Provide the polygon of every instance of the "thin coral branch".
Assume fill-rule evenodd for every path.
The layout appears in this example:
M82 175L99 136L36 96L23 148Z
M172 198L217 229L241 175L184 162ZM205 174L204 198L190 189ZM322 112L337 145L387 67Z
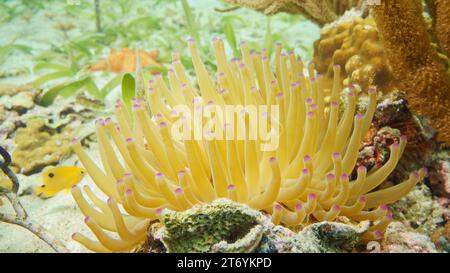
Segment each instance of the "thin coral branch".
M19 187L19 182L16 176L12 170L8 167L11 162L11 158L8 152L0 146L0 153L3 158L3 162L0 161L0 167L3 172L9 177L13 185L12 189L8 190L4 189L0 189L0 195L4 196L8 199L12 206L15 214L4 213L0 213L0 221L11 224L18 225L25 228L34 234L46 243L53 249L57 252L69 252L66 248L61 242L48 232L45 228L38 224L30 220L26 211L20 201L17 194Z

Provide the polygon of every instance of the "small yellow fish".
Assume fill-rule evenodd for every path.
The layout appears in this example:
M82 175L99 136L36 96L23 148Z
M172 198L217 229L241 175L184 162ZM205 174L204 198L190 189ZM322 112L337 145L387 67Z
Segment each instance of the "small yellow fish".
M84 169L79 167L73 166L61 166L59 167L52 167L44 169L42 173L42 185L35 187L34 191L36 195L46 198L51 197L55 195L62 190L66 190L67 194L72 187L81 181L85 174Z

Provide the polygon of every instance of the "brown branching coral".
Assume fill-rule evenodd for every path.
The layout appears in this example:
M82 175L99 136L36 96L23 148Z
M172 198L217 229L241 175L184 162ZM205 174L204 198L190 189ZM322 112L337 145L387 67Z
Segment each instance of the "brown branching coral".
M444 67L440 62L436 52L432 49L424 20L422 16L423 10L421 1L401 0L384 0L381 4L372 8L372 12L378 27L386 55L393 70L394 76L399 83L401 89L407 92L408 100L416 112L428 117L432 126L439 130L438 139L450 144L450 94L450 83Z
M334 21L347 10L352 8L361 6L363 2L362 0L344 0L340 1L332 0L224 0L227 2L234 5L248 7L263 12L268 15L271 15L278 12L300 13L319 24L323 25Z
M448 56L450 56L450 0L426 0L427 5L432 18L433 18L433 25L434 33L438 41L440 47L443 52Z

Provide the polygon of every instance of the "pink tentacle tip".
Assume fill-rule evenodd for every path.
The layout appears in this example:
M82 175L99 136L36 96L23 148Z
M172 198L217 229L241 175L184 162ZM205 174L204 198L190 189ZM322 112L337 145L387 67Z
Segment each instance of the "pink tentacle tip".
M374 235L376 239L382 239L384 237L384 233L382 231L378 230L376 230L375 232L374 230Z
M164 122L161 122L160 121L159 126L164 128L168 125Z
M156 174L157 179L158 178L161 178L165 175L163 173L159 172L157 173Z
M326 178L328 181L335 180L336 177L335 176L333 173L328 173L326 176Z
M107 200L107 204L108 203L110 204L114 202L114 198L113 197L109 197Z
M71 143L77 143L78 142L77 138L72 138L71 141Z
M161 215L163 213L164 209L162 208L157 208L155 214L157 215Z
M373 93L377 91L377 88L375 87L371 87L368 89L368 93Z
M313 118L314 116L314 112L310 111L308 111L307 114L308 118Z
M337 107L338 105L338 103L334 101L329 104L333 107Z
M130 189L127 189L126 191L126 195L132 195L133 193L134 192Z
M274 206L274 209L278 211L280 211L284 208L279 204L277 202Z
M295 207L295 211L298 211L302 209L303 207L303 205L301 204L296 204Z
M428 175L428 168L427 167L423 167L418 171L424 174L424 176Z
M178 175L184 175L186 172L183 170L182 170L178 172Z
M277 94L276 96L277 98L281 98L285 95L281 92Z
M303 159L305 163L308 162L312 160L311 156L307 155L305 155Z
M175 191L176 194L182 194L184 192L182 188L176 188Z
M116 183L116 185L123 184L123 180L117 180Z
M337 64L333 66L335 67L333 68L340 69L341 67L341 65Z
M74 185L70 188L73 190L78 188L77 185Z
M316 80L316 77L311 77L310 80L313 84Z
M360 202L366 202L367 200L366 196L360 196L359 199Z
M277 161L276 157L271 157L269 160L270 163L276 163Z
M84 218L84 222L87 223L90 221L91 221L91 217L89 216L88 216Z
M357 172L362 172L367 171L366 167L362 165L360 165L357 170L359 171Z
M133 108L136 109L137 109L141 107L141 105L137 103L135 103L134 105L133 103Z
M302 170L302 174L305 175L309 175L309 170L305 168Z
M133 140L133 138L128 138L127 137L126 142L132 142Z
M308 199L316 199L317 196L315 195L317 194L311 193L308 195Z
M387 214L385 217L387 221L392 221L393 219L393 215L391 214Z
M411 177L412 176L416 179L417 179L421 176L420 175L418 171L414 171L411 173Z
M356 115L356 119L360 120L363 119L364 115L359 113L359 114Z
M334 152L332 156L333 156L333 159L340 159L341 158L341 154L338 152Z
M405 141L405 143L408 139L409 138L405 135L401 135L400 137L400 141Z
M313 99L312 98L308 98L307 97L306 102L309 104L313 103Z
M234 184L230 184L227 186L227 189L228 191L232 191L236 189L236 186Z
M341 180L349 180L349 176L345 173L343 173L340 177Z
M125 173L124 176L125 177L127 178L132 176L132 173Z
M391 146L391 148L396 149L397 149L401 146L400 145L399 143L393 143Z
M389 207L385 204L380 204L379 207L380 209L385 211L389 211Z
M316 104L311 104L310 108L311 106L311 110L312 108L313 110L318 108L318 105Z
M332 209L335 211L340 211L341 209L341 208L338 204L334 204L336 205L333 205Z

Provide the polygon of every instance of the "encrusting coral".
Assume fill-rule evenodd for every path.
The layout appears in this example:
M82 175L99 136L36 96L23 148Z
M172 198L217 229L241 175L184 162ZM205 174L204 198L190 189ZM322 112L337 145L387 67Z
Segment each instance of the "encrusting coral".
M393 84L393 78L391 70L378 34L377 28L372 17L361 18L359 14L349 14L338 21L324 27L321 31L320 37L314 44L314 61L318 73L323 74L332 80L333 76L333 66L338 65L344 68L341 75L344 79L344 84L356 84L366 91L369 86L374 85L381 91L391 91Z
M356 113L356 91L353 86L343 89L339 66L334 67L334 82L329 103L325 103L322 76L316 74L313 62L306 66L293 52L284 53L281 44L276 44L275 69L271 67L267 51L252 52L245 43L241 43L242 59L227 60L222 39L214 38L213 42L218 69L216 85L201 60L194 41L190 39L188 43L197 77L198 90L190 81L177 53L173 54L173 68L168 71L170 89L160 75L150 81L146 100L135 98L131 116L121 100L116 103L116 125L111 118L97 120L96 125L102 168L101 170L82 148L80 142L74 139L72 145L81 162L95 183L108 197L106 202L96 196L89 186L83 187L92 204L85 199L82 188L72 188L72 195L86 218L85 222L99 240L92 240L76 232L72 238L94 251L107 252L131 251L145 240L149 222L160 219L166 208L175 211L184 211L195 204L210 203L217 198L227 198L271 214L273 223L290 227L303 226L322 221L332 221L339 216L344 216L355 222L370 220L373 224L363 236L364 241L380 239L392 216L385 204L394 202L409 192L426 174L425 168L412 172L406 181L395 186L374 191L394 169L406 145L405 136L390 146L390 157L384 165L368 173L364 166L358 166L356 180L348 179L357 162L359 145L369 129L376 107L376 89L371 87L368 91L370 101L364 114ZM261 118L272 127L280 126L278 147L273 150L261 150L259 145L264 141L247 137L239 139L235 137L224 139L218 138L221 128L228 133L233 127L219 119L219 125L205 132L205 139L198 140L188 137L177 140L170 135L170 128L180 121L187 120L187 116L174 108L181 104L191 110L206 109L228 105L243 105L242 111L238 112L235 127L251 125L248 109L253 105L277 106L279 119L272 118L273 110L263 113ZM347 106L343 115L338 117L340 91L346 93ZM218 116L203 117L204 125ZM119 238L113 237L106 231L115 232Z
M379 5L373 6L371 10L380 33L381 40L385 49L385 53L392 68L395 79L399 82L399 87L407 93L408 101L416 112L429 118L431 125L439 130L438 139L450 144L450 132L448 124L450 123L450 82L445 70L435 50L431 47L426 25L422 16L423 10L421 1L401 0L385 0Z

